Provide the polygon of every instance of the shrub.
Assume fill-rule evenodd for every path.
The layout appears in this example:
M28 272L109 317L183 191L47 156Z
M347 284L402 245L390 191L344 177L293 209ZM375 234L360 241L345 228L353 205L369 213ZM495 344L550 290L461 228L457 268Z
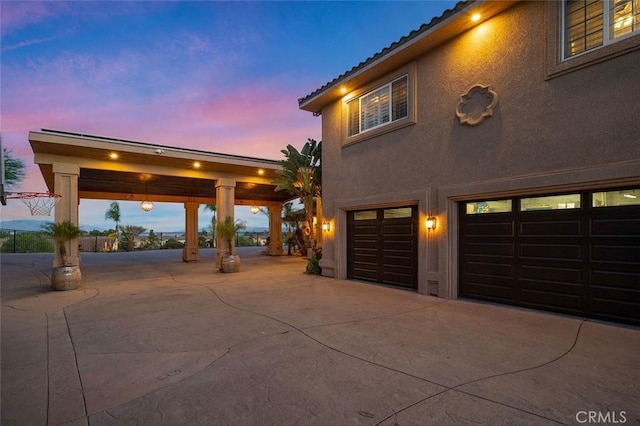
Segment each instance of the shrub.
M15 247L14 244L14 240L13 236L8 236L2 245L1 251L7 253L30 253L53 252L54 248L51 238L43 233L26 232L24 233L17 233L15 239Z
M320 248L318 249L313 249L312 255L307 259L307 263L306 272L307 274L320 275L321 273L321 268L319 262L322 257L322 249Z
M175 249L184 248L184 243L182 243L175 239L171 238L165 242L163 247L166 249Z

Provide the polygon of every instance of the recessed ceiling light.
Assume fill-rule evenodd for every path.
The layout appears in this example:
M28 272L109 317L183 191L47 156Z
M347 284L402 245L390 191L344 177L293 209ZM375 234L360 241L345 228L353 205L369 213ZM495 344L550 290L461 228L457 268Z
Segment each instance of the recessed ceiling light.
M193 163L193 167L197 169L201 167L201 163L198 161L194 161Z
M471 20L474 22L476 22L480 20L481 16L479 13L476 13L472 15Z
M118 153L114 152L111 152L109 155L110 159L115 160L119 158L119 157Z
M265 171L262 169L258 169L258 174L260 175L264 175Z

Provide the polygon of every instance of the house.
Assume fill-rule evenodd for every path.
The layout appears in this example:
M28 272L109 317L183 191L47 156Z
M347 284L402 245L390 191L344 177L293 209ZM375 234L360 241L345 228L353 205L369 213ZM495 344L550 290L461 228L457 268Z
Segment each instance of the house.
M622 0L577 0L568 1L464 1L298 101L300 108L321 116L323 149L323 274L342 279L364 280L408 289L444 298L468 298L640 325L640 10L637 2Z

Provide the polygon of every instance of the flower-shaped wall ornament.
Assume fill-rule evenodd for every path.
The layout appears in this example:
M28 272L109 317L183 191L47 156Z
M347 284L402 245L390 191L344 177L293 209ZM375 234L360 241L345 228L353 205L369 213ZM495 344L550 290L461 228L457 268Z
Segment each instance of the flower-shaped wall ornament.
M462 94L456 108L456 115L459 119L461 124L467 124L473 126L480 124L484 119L493 115L493 109L499 100L496 92L492 90L490 86L484 86L480 84L476 84L469 89L465 94Z

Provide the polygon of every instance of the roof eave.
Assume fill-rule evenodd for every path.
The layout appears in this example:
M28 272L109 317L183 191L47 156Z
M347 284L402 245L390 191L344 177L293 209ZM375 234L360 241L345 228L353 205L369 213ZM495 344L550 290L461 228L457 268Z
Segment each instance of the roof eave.
M344 87L351 91L379 78L408 63L449 40L496 15L517 3L519 0L485 1L478 0L473 2L459 3L454 13L450 16L443 18L420 34L396 46L391 45L386 53L384 50L367 61L361 66L357 67L328 83L314 95L300 100L299 108L319 115L323 108L341 97L340 89ZM476 13L480 13L482 20L475 22L471 21L471 16Z

